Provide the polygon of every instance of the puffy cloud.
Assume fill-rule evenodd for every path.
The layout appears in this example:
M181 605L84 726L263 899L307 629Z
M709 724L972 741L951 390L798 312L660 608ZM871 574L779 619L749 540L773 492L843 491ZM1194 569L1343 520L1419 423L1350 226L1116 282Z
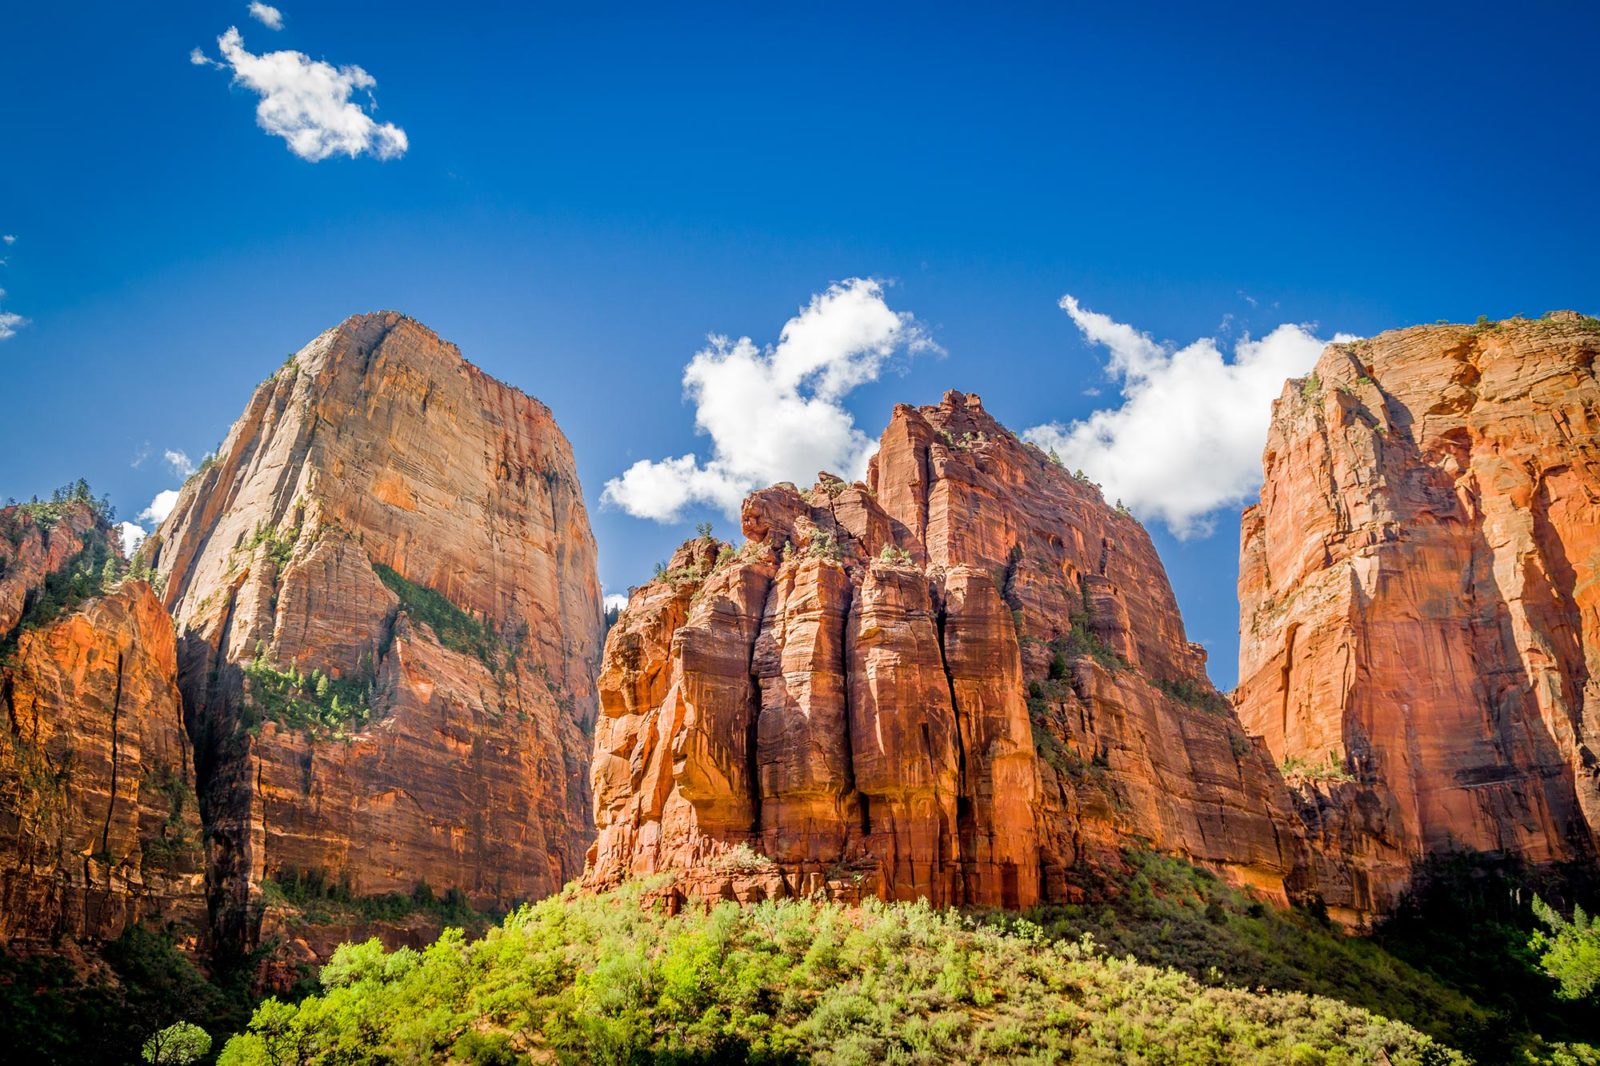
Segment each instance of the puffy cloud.
M119 535L123 554L130 557L135 553L147 536L147 531L140 526L133 523L124 521L119 523L117 528Z
M262 3L257 0L251 0L248 6L248 10L251 17L263 25L274 30L281 30L283 26L283 17L281 11L275 7Z
M606 484L601 500L639 517L670 523L690 504L707 503L734 517L745 495L756 488L785 479L807 484L822 469L853 479L862 475L874 445L840 403L852 389L876 379L894 354L938 349L911 315L889 309L878 280L854 278L830 286L784 325L776 345L758 347L750 338L713 335L686 367L683 379L686 397L695 404L697 431L711 437L711 456L707 461L694 454L638 462Z
M1246 501L1261 485L1261 456L1269 426L1271 402L1280 394L1287 379L1309 373L1326 343L1304 325L1282 324L1257 341L1246 336L1234 344L1230 360L1210 337L1175 350L1154 341L1148 334L1085 308L1070 294L1059 303L1087 339L1109 351L1108 376L1120 382L1122 405L1093 412L1088 418L1065 424L1055 422L1025 430L1024 439L1056 452L1069 469L1081 469L1103 485L1107 498L1120 499L1141 518L1161 520L1179 538L1210 534L1212 513ZM1340 334L1334 341L1354 339Z
M195 467L185 452L181 450L166 449L164 453L164 461L172 470L177 477L187 479L194 471Z
M629 597L625 594L606 594L603 599L603 606L606 611L625 609L628 603Z
M15 235L7 234L0 238L7 246L14 244L16 240Z
M27 319L16 313L0 311L0 342L15 335L17 328L27 323Z
M158 492L147 507L136 516L141 521L159 524L172 512L179 496L178 490L171 489Z
M353 65L337 67L289 49L256 55L245 49L239 29L231 27L217 40L224 61L220 64L197 49L191 53L190 63L230 68L235 82L261 95L256 118L261 129L285 139L292 153L313 163L339 153L353 158L366 152L382 159L398 158L409 148L406 132L391 123L378 124L351 96L356 90L366 90L369 103L376 82L363 68Z

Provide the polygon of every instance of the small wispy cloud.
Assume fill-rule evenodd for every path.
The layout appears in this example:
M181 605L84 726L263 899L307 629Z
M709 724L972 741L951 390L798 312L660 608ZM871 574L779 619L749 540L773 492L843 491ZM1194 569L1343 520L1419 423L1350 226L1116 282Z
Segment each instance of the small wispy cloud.
M169 449L164 451L163 460L180 479L187 479L194 471L195 467L186 453L186 451Z
M267 27L274 30L281 30L283 26L283 17L281 11L275 7L253 0L248 6L249 15L258 22Z
M377 81L358 65L335 66L290 49L256 55L245 48L240 30L231 26L218 40L221 62L194 48L189 57L192 64L232 70L234 83L257 93L261 98L256 110L257 123L265 132L285 139L291 152L303 160L317 162L339 154L353 158L366 153L384 160L401 157L410 147L405 131L392 123L377 123L362 105L351 99L353 93L364 92L369 106L375 107L371 92Z
M628 603L629 597L625 594L606 594L603 599L603 606L606 611L625 609Z
M0 310L0 342L15 336L17 330L28 322L26 318L17 313ZM16 240L14 235L7 234L0 237L1 241L7 246L13 245ZM4 301L6 294L4 289L0 287L0 302ZM0 267L5 265L6 259L0 259Z

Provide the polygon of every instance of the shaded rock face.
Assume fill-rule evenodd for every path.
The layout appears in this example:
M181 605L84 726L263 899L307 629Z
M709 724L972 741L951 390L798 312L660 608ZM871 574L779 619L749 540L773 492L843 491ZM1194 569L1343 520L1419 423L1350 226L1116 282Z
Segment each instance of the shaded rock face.
M481 908L548 894L579 872L589 835L586 769L602 621L595 550L569 445L544 406L476 369L425 327L394 313L354 317L310 343L258 388L216 455L185 485L173 512L143 550L161 576L180 635L180 672L210 833L211 903L221 943L247 946L259 935L261 881L281 871L315 872L360 894L458 889Z
M1244 513L1241 538L1240 715L1296 780L1323 897L1348 922L1385 910L1407 883L1412 864L1431 853L1460 849L1513 853L1533 862L1592 857L1600 818L1600 581L1600 387L1595 380L1600 324L1570 313L1477 327L1421 327L1328 348L1308 380L1291 383L1274 407L1261 502Z
M170 927L191 948L206 926L201 832L188 737L184 729L176 673L175 639L170 619L147 582L130 580L70 613L19 634L7 660L0 667L0 883L0 940L113 939L133 923ZM83 536L89 527L69 516L51 530L52 539Z
M636 590L605 643L593 776L598 839L589 853L585 882L599 888L633 875L672 872L671 895L746 899L819 892L844 900L867 896L1015 907L1073 898L1072 867L1107 860L1135 841L1189 856L1281 898L1302 849L1282 782L1205 679L1203 652L1185 640L1175 601L1149 538L1137 522L996 423L975 397L952 392L937 407L897 407L865 483L850 485L826 475L807 493L782 485L754 493L743 505L743 548L704 538L684 544L657 579ZM1209 696L1209 708L1178 700L1161 686Z

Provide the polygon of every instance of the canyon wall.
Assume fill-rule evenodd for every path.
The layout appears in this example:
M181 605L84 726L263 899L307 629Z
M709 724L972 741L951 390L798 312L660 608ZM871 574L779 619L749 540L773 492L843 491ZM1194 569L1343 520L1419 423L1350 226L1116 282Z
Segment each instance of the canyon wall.
M592 538L569 445L545 406L481 372L423 326L396 313L354 316L310 343L260 386L216 453L182 488L176 507L142 551L162 580L179 633L179 668L210 838L210 900L221 944L251 944L261 935L262 880L291 872L343 885L354 895L456 889L478 907L497 908L550 893L579 872L590 833L587 767L602 619Z
M1595 377L1600 321L1558 311L1542 320L1412 328L1327 348L1310 377L1290 384L1274 406L1260 503L1244 512L1241 537L1239 714L1249 732L1260 736L1292 781L1312 847L1317 887L1334 912L1352 923L1389 909L1425 856L1459 849L1513 854L1532 862L1593 859L1600 816L1600 388Z
M865 483L848 484L826 474L806 493L786 484L754 493L743 505L741 548L703 538L684 544L653 581L635 591L605 644L593 776L599 838L590 851L585 882L600 888L632 875L672 873L670 895L748 899L819 892L847 900L867 895L1013 907L1075 898L1073 875L1136 843L1184 855L1283 900L1304 857L1287 794L1270 763L1205 678L1203 650L1187 642L1171 589L1146 531L1130 516L1108 506L1098 491L1001 427L974 397L952 391L936 407L897 407Z
M146 581L115 579L122 566L109 525L81 501L60 506L10 507L0 511L0 762L0 943L114 939L131 923L170 928L183 944L194 946L205 928L201 831L188 741L177 686L174 632L169 618ZM83 589L100 593L104 572L104 592L80 601Z

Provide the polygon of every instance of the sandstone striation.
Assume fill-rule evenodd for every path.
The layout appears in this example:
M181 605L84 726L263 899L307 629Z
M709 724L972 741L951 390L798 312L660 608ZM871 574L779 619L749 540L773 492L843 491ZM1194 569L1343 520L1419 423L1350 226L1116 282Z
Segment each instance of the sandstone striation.
M599 888L633 875L672 873L669 895L750 899L814 893L1018 907L1074 897L1073 869L1111 860L1130 842L1181 853L1281 899L1303 855L1286 793L1265 754L1247 741L1231 711L1205 678L1203 651L1185 640L1175 601L1148 535L1132 517L1106 505L1099 492L1002 428L973 397L952 391L936 407L897 407L865 483L848 484L825 473L808 493L786 485L755 492L744 504L742 548L704 538L684 544L654 581L637 589L606 641L592 780L599 837L589 853L585 882Z
M426 328L396 313L353 317L307 345L258 389L214 457L183 487L176 508L143 549L160 576L180 633L180 672L211 839L211 903L221 944L250 945L260 933L263 880L287 872L312 873L357 895L457 890L482 908L547 894L578 873L589 836L586 767L602 621L593 542L569 445L544 405L482 373Z
M1412 328L1326 349L1310 377L1290 384L1274 407L1260 503L1244 512L1241 537L1239 713L1295 782L1313 850L1318 889L1344 921L1358 922L1389 907L1407 884L1414 864L1431 854L1462 849L1515 854L1533 863L1593 857L1600 817L1600 391L1595 378L1600 322L1560 311L1538 321Z
M129 579L73 608L68 602L41 616L40 597L55 594L48 584L73 572L93 550L110 553L110 530L87 505L73 502L44 519L17 507L0 511L0 552L9 552L0 585L7 608L0 634L0 843L0 941L111 940L133 923L169 927L191 948L205 928L202 839L188 736L184 729L176 672L175 636L169 618L147 582Z

